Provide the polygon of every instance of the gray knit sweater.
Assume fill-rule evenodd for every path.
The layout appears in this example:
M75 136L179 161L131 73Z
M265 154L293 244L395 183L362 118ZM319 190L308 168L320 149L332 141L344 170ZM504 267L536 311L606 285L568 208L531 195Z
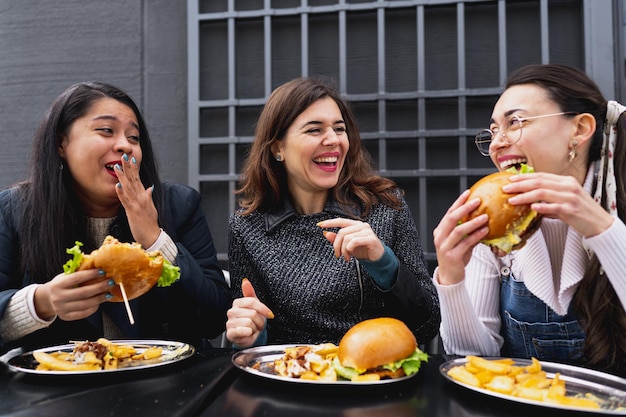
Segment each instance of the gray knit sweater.
M310 215L299 215L287 200L279 211L268 213L257 212L244 216L237 212L232 214L229 220L229 267L234 297L242 297L241 282L244 277L250 279L258 297L275 313L275 318L268 321L268 344L338 342L343 334L357 322L373 317L392 316L401 319L411 328L420 344L426 343L437 334L440 321L439 303L434 286L425 266L416 228L409 209L404 200L402 210L395 210L381 204L374 206L366 220L376 234L397 256L400 264L396 282L389 290L383 291L376 285L362 265L354 259L348 261L334 256L332 244L325 239L321 228L315 225L320 221L337 217L347 217L332 199L323 212Z

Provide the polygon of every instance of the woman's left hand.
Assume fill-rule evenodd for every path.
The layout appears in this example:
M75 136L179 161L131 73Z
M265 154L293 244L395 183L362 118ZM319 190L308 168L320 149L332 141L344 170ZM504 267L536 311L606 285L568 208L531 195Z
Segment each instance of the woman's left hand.
M129 159L121 158L122 170L116 168L116 172L119 182L116 188L117 195L125 209L131 232L135 241L139 243L145 248L149 248L157 239L160 233L160 229L158 223L158 214L152 198L152 187L145 189L141 181L139 174L139 164L135 162L134 158L128 155L124 155Z
M327 220L320 222L317 225L322 228L330 228L337 227L341 229L336 233L324 230L324 235L326 239L333 243L334 251L336 257L342 256L347 260L354 256L355 258L363 260L376 261L380 259L384 253L384 248L383 244L371 228L369 224L360 221L342 218L334 218L336 219Z
M608 229L614 220L612 216L600 206L574 177L541 172L518 175L511 177L511 184L504 185L503 190L508 193L521 193L509 199L510 204L531 204L531 208L546 217L560 219L576 230L582 237L591 237L599 234Z

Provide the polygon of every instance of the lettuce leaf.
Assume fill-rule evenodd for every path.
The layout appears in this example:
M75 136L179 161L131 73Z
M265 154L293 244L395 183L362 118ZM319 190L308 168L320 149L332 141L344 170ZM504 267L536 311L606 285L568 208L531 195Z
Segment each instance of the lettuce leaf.
M157 287L166 287L171 285L180 278L180 268L171 264L170 262L164 259L162 272L157 282ZM83 253L80 248L84 244L76 240L74 247L66 249L66 252L73 257L63 265L63 269L66 275L77 271L83 259Z
M338 358L339 357L335 357L332 363L333 367L338 375L343 378L348 380L352 380L356 376L366 371L364 370L358 370L354 368L342 366Z
M419 371L422 362L428 362L428 355L420 350L418 347L411 356L383 366L383 368L394 372L401 368L402 368L407 376L413 375ZM337 356L333 361L333 366L338 375L346 379L350 380L355 376L367 371L364 369L358 369L342 366Z
M175 282L180 278L180 268L171 264L168 260L164 259L162 272L157 282L157 287L166 287L171 285Z
M507 169L505 172L508 172L516 174L534 173L535 171L533 167L529 166L526 164L521 164L519 169L515 168L514 166Z
M72 255L72 259L68 260L63 266L65 274L69 274L75 272L81 264L83 258L83 254L80 248L83 244L79 241L75 241L75 245L71 248L66 249L66 252L71 255Z
M394 372L400 368L402 368L407 376L409 376L418 372L420 368L422 362L428 362L428 355L420 350L421 349L416 349L411 356L406 358L387 365L383 366L383 368L388 369Z

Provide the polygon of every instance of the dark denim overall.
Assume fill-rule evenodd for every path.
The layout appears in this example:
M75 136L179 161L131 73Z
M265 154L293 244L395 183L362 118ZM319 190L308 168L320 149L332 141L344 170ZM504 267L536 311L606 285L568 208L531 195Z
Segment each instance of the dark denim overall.
M502 349L502 356L518 358L527 358L534 357L540 360L576 363L582 359L585 334L571 310L564 316L559 315L541 300L530 292L522 281L516 281L512 275L509 267L501 266L501 289L500 293L502 325L501 332L504 338L504 345Z

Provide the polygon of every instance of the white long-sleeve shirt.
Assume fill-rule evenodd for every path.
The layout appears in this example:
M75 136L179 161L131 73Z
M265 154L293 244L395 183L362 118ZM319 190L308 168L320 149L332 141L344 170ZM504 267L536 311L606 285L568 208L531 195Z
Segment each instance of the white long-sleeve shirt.
M502 258L504 265L510 266L512 276L519 281L523 281L529 290L560 315L566 314L577 287L583 276L585 266L589 258L582 242L596 254L608 278L615 290L622 304L626 309L626 226L620 219L616 219L610 228L598 235L585 239L560 220L544 218L540 229L531 237L523 248ZM467 266L465 280L453 285L440 285L438 281L438 270L434 275L434 281L439 295L442 321L440 332L445 351L449 354L466 355L499 356L503 341L500 332L501 325L500 308L500 269L502 264L486 245L479 245L474 249L472 258ZM589 175L584 187L589 191L591 180Z

